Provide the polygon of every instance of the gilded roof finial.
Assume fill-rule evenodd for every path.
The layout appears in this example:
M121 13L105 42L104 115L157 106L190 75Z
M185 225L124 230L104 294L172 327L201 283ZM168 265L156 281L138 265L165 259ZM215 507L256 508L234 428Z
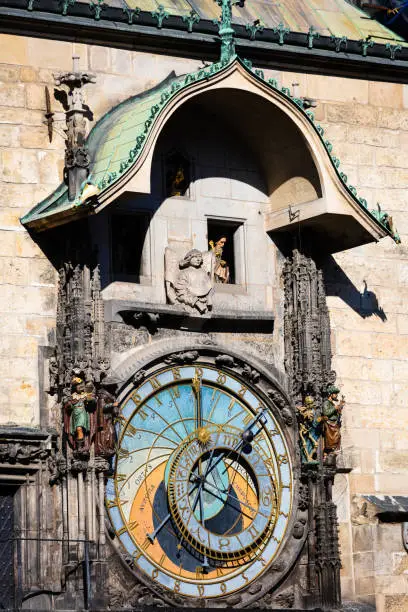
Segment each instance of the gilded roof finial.
M222 63L227 63L236 56L234 39L235 33L232 27L232 6L237 5L243 8L245 0L215 0L222 10L220 20L218 21L219 27L219 35L221 39L221 55L220 59Z

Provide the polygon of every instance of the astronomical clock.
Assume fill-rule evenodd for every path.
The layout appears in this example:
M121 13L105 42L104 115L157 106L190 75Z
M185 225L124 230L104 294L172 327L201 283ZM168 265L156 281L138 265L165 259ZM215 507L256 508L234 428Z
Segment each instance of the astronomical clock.
M269 569L285 556L285 545L292 534L295 485L292 437L278 408L267 391L268 385L256 384L240 374L251 370L216 366L218 361L204 356L192 363L178 364L160 363L147 369L139 383L128 385L122 392L117 423L117 446L112 473L107 483L106 504L118 547L131 569L146 584L180 601L184 598L227 599L241 601L246 593L256 593L264 588L256 586L268 575Z

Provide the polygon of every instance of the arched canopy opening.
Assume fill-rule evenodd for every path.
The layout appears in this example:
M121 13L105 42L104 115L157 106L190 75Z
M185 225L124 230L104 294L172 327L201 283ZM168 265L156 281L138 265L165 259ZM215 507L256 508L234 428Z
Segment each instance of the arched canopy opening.
M232 88L220 88L210 91L204 92L188 101L177 110L163 130L165 132L171 130L171 125L183 126L184 130L196 138L200 138L200 132L208 128L208 124L213 117L213 126L223 126L236 136L247 150L248 158L252 157L262 170L265 192L269 200L265 212L269 213L291 205L322 198L322 189L319 175L312 155L300 130L283 111L255 93ZM218 148L223 146L222 134L220 131L217 144ZM212 137L217 138L216 129ZM176 136L173 129L173 142Z
M161 133L173 115L189 109L189 104L195 104L197 109L196 118L184 128L198 135L200 130L200 108L210 112L239 136L258 160L262 170L269 204L264 211L265 230L272 234L291 235L301 225L320 237L325 237L326 249L332 252L376 240L391 232L379 216L367 212L365 200L358 197L356 187L347 186L347 177L338 170L339 162L332 153L332 145L325 139L323 129L315 124L312 114L304 110L302 100L293 98L288 89L279 89L273 80L267 81L261 71L254 71L244 62L237 59L228 65L217 64L187 76L170 78L152 90L125 101L100 120L90 135L89 146L93 157L92 172L98 193L92 207L86 206L85 190L73 204L66 200L66 190L62 187L32 210L22 221L26 226L41 229L68 222L77 217L98 213L125 193L142 194L151 193L151 171L155 149ZM295 225L290 210L294 205L297 210ZM223 143L218 141L217 146L222 148Z

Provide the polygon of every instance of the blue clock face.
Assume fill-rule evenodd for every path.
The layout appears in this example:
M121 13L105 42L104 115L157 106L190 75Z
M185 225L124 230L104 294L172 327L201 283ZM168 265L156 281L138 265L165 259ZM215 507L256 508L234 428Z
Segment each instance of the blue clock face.
M224 596L244 588L266 570L278 553L284 537L292 507L292 472L290 458L285 439L275 418L265 403L249 388L231 375L211 365L171 367L159 370L138 387L131 390L122 402L118 422L118 446L113 477L108 480L106 502L112 525L121 544L137 568L158 584L182 596L213 598Z

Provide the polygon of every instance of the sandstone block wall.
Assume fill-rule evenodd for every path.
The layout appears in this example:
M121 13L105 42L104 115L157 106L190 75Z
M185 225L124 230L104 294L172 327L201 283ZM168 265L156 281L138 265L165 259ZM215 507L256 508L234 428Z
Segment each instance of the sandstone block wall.
M333 146L334 153L340 158L342 170L361 195L367 199L369 208L375 209L378 201L391 214L402 239L402 245L396 245L390 238L334 255L325 265L332 330L333 365L347 402L343 420L343 460L345 465L354 468L348 476L338 476L336 494L339 505L343 595L349 599L358 599L376 604L378 611L408 611L408 556L402 545L401 524L382 524L373 515L375 509L364 506L364 495L406 495L408 478L408 209L407 196L408 88L404 85L351 80L339 78L284 73L278 75L279 82L288 86L299 82L301 94L316 99L318 104L315 115Z
M408 610L408 574L407 555L402 546L400 524L381 524L364 505L364 494L407 494L408 469L408 209L406 198L408 179L408 86L320 76L268 71L283 85L299 84L299 95L317 98L316 114L342 163L342 169L373 208L378 200L392 215L403 242L399 247L389 239L336 255L326 263L333 339L334 364L347 404L344 414L343 452L345 465L353 467L351 474L340 476L335 489L339 504L343 570L343 590L346 598L357 598L376 604L378 610ZM201 62L93 46L4 35L0 35L0 280L0 423L13 422L23 425L37 425L39 421L39 366L38 347L52 342L56 302L56 272L18 220L21 216L55 189L63 176L63 110L52 95L55 117L53 142L49 143L44 120L45 105L44 86L54 87L52 72L71 69L73 53L80 55L80 67L97 73L97 82L84 90L96 120L111 107L129 96L154 86L171 72L184 73L196 69Z

